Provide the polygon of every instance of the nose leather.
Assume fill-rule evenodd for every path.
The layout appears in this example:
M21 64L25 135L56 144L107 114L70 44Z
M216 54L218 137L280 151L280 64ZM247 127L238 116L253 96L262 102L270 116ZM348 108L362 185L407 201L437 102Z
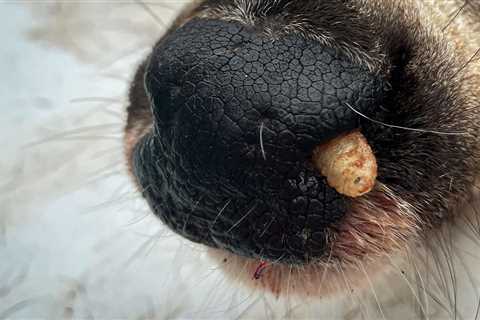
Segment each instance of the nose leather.
M346 104L365 114L371 114L382 100L384 84L381 77L354 63L345 55L316 41L293 34L275 38L267 35L260 29L233 22L195 18L159 42L151 53L145 73L145 88L150 100L155 121L154 128L137 146L134 156L134 172L153 211L173 230L194 241L229 250L238 254L293 262L304 261L324 254L326 230L342 218L346 210L346 199L331 189L311 165L309 159L314 146L345 132L359 127L359 118Z

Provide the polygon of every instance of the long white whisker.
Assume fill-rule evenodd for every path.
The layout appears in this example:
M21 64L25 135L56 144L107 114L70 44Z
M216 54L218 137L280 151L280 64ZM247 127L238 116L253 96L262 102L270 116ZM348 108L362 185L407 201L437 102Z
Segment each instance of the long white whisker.
M388 127L393 128L410 131L422 133L429 133L443 135L459 135L464 136L469 134L465 132L443 132L434 130L422 129L412 128L400 126L389 124L373 119L369 117L352 107L349 103L345 103L345 105L358 115L374 123L384 126Z

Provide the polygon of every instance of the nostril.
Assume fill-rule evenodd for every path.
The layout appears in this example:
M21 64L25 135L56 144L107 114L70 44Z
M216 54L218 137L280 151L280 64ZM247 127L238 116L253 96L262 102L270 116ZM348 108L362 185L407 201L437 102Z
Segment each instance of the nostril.
M324 254L328 228L343 218L347 205L346 199L329 186L309 160L315 146L340 134L359 127L358 118L345 104L353 105L364 114L370 114L383 98L384 83L381 77L356 64L342 54L317 42L293 35L271 40L257 30L239 23L215 20L193 19L163 40L152 51L145 75L145 84L155 120L155 129L138 144L134 153L134 172L153 211L173 229L191 240L226 249L243 255L295 262L305 261Z

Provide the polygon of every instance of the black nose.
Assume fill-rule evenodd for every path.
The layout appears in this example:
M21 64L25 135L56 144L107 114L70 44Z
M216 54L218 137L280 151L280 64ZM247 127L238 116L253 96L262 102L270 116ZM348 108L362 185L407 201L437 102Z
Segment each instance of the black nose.
M259 30L238 23L215 20L193 19L158 43L151 54L145 75L145 86L150 99L155 121L154 130L138 144L134 153L134 172L152 209L170 228L191 240L226 249L238 254L293 263L301 263L325 254L327 229L340 220L346 212L347 200L326 184L325 180L309 163L313 148L326 140L358 127L358 117L347 107L347 103L366 115L376 108L383 95L383 81L336 50L293 34L275 39L264 34Z

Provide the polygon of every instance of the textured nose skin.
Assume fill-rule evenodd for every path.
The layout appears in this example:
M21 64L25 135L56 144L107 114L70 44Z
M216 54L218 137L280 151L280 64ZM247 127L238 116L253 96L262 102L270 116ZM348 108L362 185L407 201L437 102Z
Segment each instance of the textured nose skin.
M154 130L139 143L134 153L134 172L153 211L173 230L192 240L247 256L297 263L324 256L326 243L326 230L343 218L346 208L346 200L329 187L323 178L312 167L309 160L314 147L326 140L359 126L358 117L346 106L347 102L364 114L370 115L383 97L383 80L350 61L346 56L313 40L294 35L274 39L253 28L238 23L214 20L193 19L157 44L151 55L145 76L145 86L150 99L155 120Z

